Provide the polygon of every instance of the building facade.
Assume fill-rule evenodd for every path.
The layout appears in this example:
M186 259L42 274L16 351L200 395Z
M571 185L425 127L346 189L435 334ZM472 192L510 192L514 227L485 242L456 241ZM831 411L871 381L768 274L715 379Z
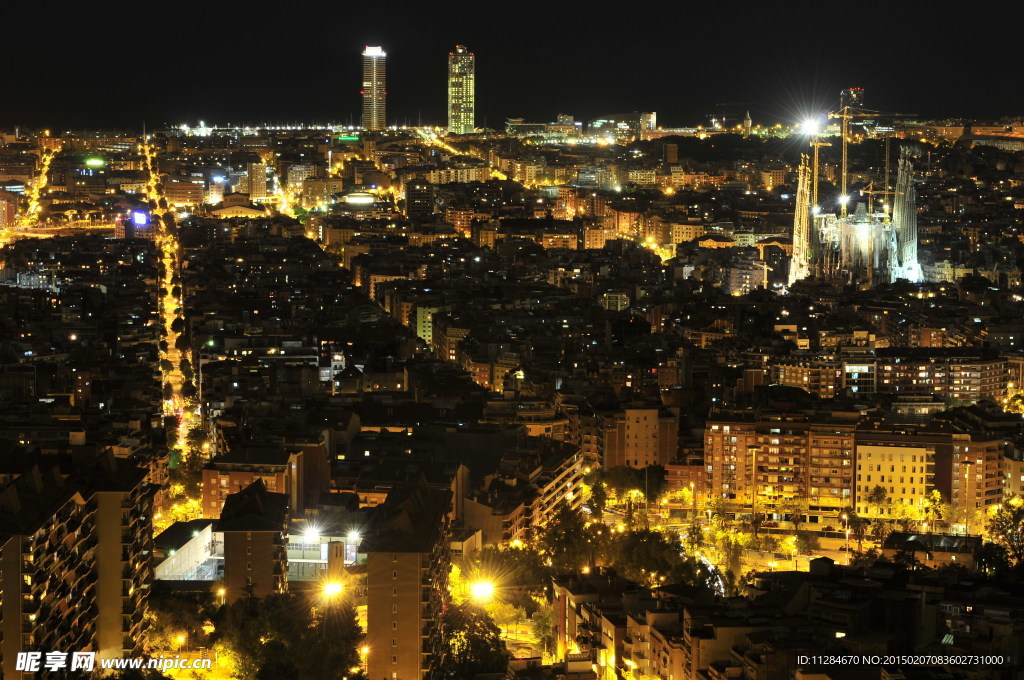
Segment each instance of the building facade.
M373 131L382 130L386 127L386 75L385 64L386 54L380 46L367 46L362 54L363 59L362 100L362 128Z
M475 128L475 55L464 46L458 45L448 58L448 132L452 134L471 134Z
M414 485L410 488L393 491L378 509L358 550L366 555L367 618L364 656L368 677L420 680L443 668L445 647L448 641L444 633L442 613L447 597L447 580L450 569L449 526L450 492Z
M144 645L144 622L152 573L152 497L144 469L108 456L62 468L43 461L13 476L0 492L0 579L3 597L0 603L0 669L4 678L65 678L65 671L41 669L37 674L16 669L17 653L38 651L95 652L106 659L141 655Z

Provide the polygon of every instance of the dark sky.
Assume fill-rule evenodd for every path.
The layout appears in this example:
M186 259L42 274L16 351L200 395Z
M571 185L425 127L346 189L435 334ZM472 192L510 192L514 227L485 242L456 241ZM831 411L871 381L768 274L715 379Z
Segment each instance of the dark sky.
M39 2L3 10L4 67L0 80L0 126L78 127L159 125L204 120L208 123L319 121L359 123L360 50L367 44L381 44L388 53L388 123L444 123L446 54L459 42L477 54L477 124L499 127L507 116L547 122L563 111L583 119L617 111L656 110L661 126L701 124L724 103L726 112L750 109L755 122L796 120L834 105L844 85L866 87L868 108L933 116L993 117L1024 114L1024 78L1019 57L1018 15L1002 13L996 3L983 3L980 15L963 5L940 9L933 3L891 2L875 13L873 3L707 2L703 4L619 2L604 11L605 3L421 2L417 11L370 1L316 4L299 1L271 3L81 3L76 10Z

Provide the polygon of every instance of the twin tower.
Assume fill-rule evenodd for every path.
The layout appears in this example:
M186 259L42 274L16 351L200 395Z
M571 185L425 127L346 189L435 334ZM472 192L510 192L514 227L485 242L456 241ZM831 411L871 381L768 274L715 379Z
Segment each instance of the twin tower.
M459 44L448 56L448 133L453 134L468 134L475 131L475 55ZM381 46L366 46L363 52L362 107L362 127L366 130L382 130L386 128L386 54Z

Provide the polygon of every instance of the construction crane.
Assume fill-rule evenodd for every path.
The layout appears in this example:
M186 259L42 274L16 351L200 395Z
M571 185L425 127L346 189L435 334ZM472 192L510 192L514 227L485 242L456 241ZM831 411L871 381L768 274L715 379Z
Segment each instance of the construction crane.
M840 189L841 217L847 217L848 159L849 121L856 118L872 118L881 116L888 117L904 117L918 115L911 114L888 113L853 107L847 104L843 106L836 112L828 112L828 118L841 119L841 185ZM888 189L888 141L887 137L886 154L886 189Z

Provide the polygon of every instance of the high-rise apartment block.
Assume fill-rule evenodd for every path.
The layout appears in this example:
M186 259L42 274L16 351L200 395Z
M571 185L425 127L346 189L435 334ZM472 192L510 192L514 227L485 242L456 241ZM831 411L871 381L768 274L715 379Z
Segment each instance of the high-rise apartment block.
M473 132L475 128L475 55L464 46L458 45L453 53L449 53L448 64L448 132L454 134L468 134Z
M224 534L224 585L226 601L231 602L247 596L263 597L287 591L287 529L289 513L289 500L286 494L270 492L262 479L258 479L242 491L229 495L214 530Z
M837 510L850 505L853 493L854 431L859 418L855 412L825 412L808 415L801 413L721 412L714 413L705 428L705 461L711 494L755 505L761 509L779 506L793 499L806 498L812 509Z
M385 105L386 93L386 77L385 64L386 54L380 46L366 46L363 54L363 74L361 94L363 98L362 119L362 127L367 130L383 130L386 126L386 109Z
M264 164L249 164L248 169L248 187L250 200L254 202L259 202L267 199L268 195L267 185L268 175L268 166Z
M604 465L608 468L624 465L639 468L655 465L664 465L670 462L678 447L679 416L671 410L654 406L637 406L604 415Z
M367 597L366 654L367 676L375 678L400 678L404 680L419 680L440 669L442 647L447 641L441 621L447 595L447 580L450 569L449 540L449 519L452 505L451 492L428 488L424 483L405 489L392 491L383 505L378 507L372 524L363 539L358 552L366 554L366 591Z
M151 575L152 531L152 498L144 469L109 455L93 460L56 463L40 460L18 470L16 463L3 466L2 475L7 481L0 490L0 586L4 595L0 605L0 669L4 678L34 677L39 678L66 677L66 672L40 668L39 673L24 673L16 667L18 653L39 651L96 652L102 657L138 656L143 652L143 633Z

